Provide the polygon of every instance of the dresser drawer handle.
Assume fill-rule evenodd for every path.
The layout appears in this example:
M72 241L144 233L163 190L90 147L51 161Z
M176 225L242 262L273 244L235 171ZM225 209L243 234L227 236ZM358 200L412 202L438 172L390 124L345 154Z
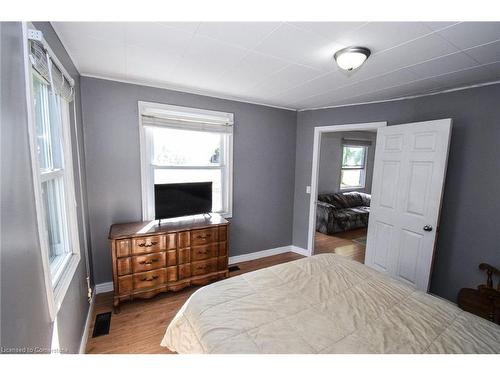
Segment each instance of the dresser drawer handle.
M153 260L145 261L140 261L139 264L144 265L149 265L155 262L157 262L160 260L158 259L151 259Z
M151 247L157 244L159 242L155 242L153 241L149 243L149 244L145 242L137 245L140 247Z
M197 238L200 239L205 240L210 237L212 236L209 234L205 235L201 236L203 235L198 235Z
M141 281L152 281L159 278L160 277L156 275L154 276L150 277L152 278L146 278L148 277L141 278Z
M197 254L200 255L205 255L209 252L206 250L204 251L198 250Z

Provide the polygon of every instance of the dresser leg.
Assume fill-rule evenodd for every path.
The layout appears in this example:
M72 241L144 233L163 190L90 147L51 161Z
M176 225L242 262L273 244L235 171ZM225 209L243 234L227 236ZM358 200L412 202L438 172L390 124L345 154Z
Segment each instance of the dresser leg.
M119 314L120 312L120 310L119 299L114 299L113 304L113 310L114 314Z

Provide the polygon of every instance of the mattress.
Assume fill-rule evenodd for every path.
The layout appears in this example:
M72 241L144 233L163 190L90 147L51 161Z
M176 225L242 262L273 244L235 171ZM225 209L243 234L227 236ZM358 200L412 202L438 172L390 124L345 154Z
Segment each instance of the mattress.
M362 264L334 254L322 254L236 276L204 287L196 291L183 306L169 325L161 344L171 350L180 353L500 353L500 326L463 311L453 304L440 298L418 291L402 282L392 279Z

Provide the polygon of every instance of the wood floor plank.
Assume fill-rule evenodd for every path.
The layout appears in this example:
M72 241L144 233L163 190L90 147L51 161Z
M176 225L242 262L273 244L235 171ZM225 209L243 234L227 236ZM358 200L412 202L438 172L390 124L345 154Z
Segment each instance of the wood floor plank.
M363 237L366 237L367 233L367 228L361 228L344 232L328 235L318 232L315 233L315 243L314 254L327 253L334 253L348 257L359 262L364 263L366 245L365 246L352 240Z
M200 287L192 287L178 292L164 293L148 300L138 300L133 302L121 304L121 310L119 314L112 314L109 334L93 338L92 333L96 314L112 311L112 293L100 294L96 296L92 321L86 348L86 353L93 354L129 354L133 353L142 354L171 354L166 348L159 346L168 325L180 308L194 291ZM250 261L238 263L240 270L230 273L230 277L274 265L299 259L304 256L291 252L281 254Z

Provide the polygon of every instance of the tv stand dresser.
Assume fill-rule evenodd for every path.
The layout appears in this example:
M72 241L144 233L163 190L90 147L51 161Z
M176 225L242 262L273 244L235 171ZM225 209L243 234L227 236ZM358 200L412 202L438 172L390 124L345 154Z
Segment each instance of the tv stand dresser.
M209 217L200 215L172 220L164 220L159 226L157 220L122 224L115 224L111 226L109 234L112 256L114 294L113 303L115 312L119 312L119 306L121 302L141 298L150 298L162 292L171 291L177 291L192 285L204 285L217 280L228 277L228 230L229 222L217 214L213 214Z

